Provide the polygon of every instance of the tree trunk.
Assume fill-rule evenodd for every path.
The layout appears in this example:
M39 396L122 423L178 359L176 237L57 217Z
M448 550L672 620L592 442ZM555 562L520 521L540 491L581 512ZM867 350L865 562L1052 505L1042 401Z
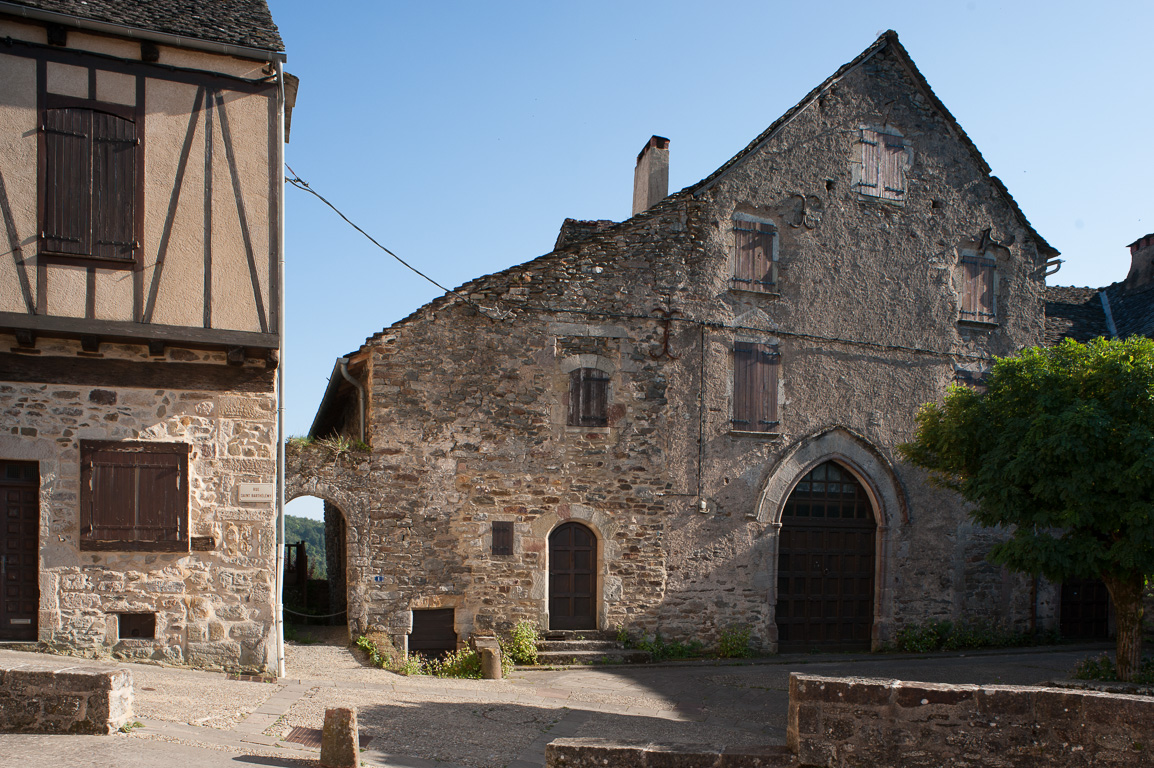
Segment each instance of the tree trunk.
M1108 575L1103 575L1103 580L1106 585L1114 604L1117 624L1116 661L1118 680L1130 683L1139 669L1142 651L1142 619L1144 607L1142 600L1145 580L1141 575L1118 578Z

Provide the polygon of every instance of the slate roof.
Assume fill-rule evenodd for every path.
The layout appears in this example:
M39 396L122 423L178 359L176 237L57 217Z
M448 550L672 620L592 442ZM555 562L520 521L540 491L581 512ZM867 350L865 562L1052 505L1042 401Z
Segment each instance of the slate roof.
M1134 335L1154 336L1154 285L1135 290L1127 290L1124 282L1114 284L1104 289L1108 298L1112 315L1118 336L1122 338Z
M284 45L265 0L6 0L11 4L90 20L206 41L279 52L284 52Z
M1045 346L1054 346L1064 338L1068 337L1080 342L1085 342L1100 336L1109 336L1104 309L1099 294L1099 289L1085 287L1045 286L1045 321L1044 342Z
M845 64L775 121L744 149L703 180L686 189L696 195L706 190L731 169L769 140L798 113L807 107L840 79L887 47L892 48L913 78L917 86L957 133L963 144L969 149L980 168L1011 207L1042 251L1055 255L1059 253L1034 229L1001 180L994 175L978 149L943 103L937 97L900 42L896 31L888 30L878 37L875 42L858 56Z

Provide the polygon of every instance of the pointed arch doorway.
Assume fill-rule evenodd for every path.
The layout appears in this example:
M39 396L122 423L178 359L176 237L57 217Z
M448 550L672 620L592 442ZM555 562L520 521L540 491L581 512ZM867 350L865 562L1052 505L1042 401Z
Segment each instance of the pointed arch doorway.
M597 539L589 528L579 523L569 522L559 526L549 535L549 630L574 630L597 629L596 571L597 557Z
M779 651L786 652L817 650L840 651L870 650L873 623L876 525L872 503L863 485L845 468L832 460L814 467L796 485L783 508L778 555L778 581L776 615Z

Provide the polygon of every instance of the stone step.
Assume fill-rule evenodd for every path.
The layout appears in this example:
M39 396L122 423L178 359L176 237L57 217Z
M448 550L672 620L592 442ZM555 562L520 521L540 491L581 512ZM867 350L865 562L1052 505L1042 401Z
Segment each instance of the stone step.
M549 641L590 640L597 640L616 641L617 637L616 631L610 630L550 630L543 633L542 639Z
M651 655L646 651L616 648L618 649L550 651L538 653L538 665L562 665L579 664L583 665L637 663L647 663L651 661Z
M592 650L610 650L621 649L621 645L615 641L609 640L542 640L537 643L538 652L550 652Z

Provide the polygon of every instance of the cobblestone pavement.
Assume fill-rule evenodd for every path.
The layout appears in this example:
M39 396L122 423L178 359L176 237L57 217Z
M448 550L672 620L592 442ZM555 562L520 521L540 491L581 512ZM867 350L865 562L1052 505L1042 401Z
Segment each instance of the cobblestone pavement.
M171 763L193 766L316 765L317 750L284 739L294 727L320 729L325 707L356 706L366 765L414 768L538 768L544 764L544 746L554 738L595 736L615 739L748 745L783 743L790 672L958 683L1035 684L1066 677L1076 661L1107 646L1072 646L913 657L901 655L800 655L772 657L745 663L697 662L664 665L518 670L508 679L494 682L397 676L368 666L352 650L335 644L290 645L286 655L289 677L270 683L231 680L222 674L144 665L86 661L81 663L128 667L134 675L136 719L144 725L130 733L104 737L0 735L0 766L68 765L130 768ZM62 668L78 663L73 659L0 650L0 662L57 660Z

